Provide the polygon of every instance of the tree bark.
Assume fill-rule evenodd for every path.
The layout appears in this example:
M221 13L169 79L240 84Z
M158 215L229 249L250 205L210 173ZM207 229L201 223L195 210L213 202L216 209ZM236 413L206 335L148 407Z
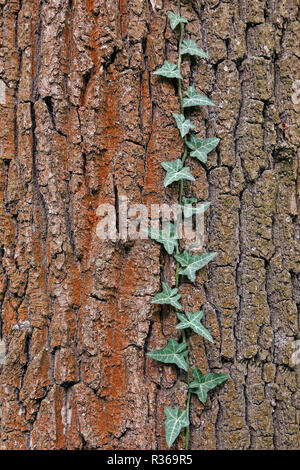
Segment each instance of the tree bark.
M106 202L118 206L118 197L125 196L133 203L175 203L177 187L163 189L164 172L159 162L181 157L182 145L171 112L179 112L179 101L173 84L152 74L165 60L177 61L178 31L171 31L166 12L177 9L175 0L156 3L155 11L148 0L0 0L0 202L0 263L1 343L6 352L4 364L0 367L1 449L164 449L164 405L185 407L186 375L145 357L146 352L164 346L176 330L175 314L150 302L161 289L161 281L174 282L174 263L154 241L100 241L96 234L98 206ZM206 221L205 249L218 252L217 258L198 274L195 286L184 280L180 288L183 304L191 310L203 307L205 324L216 340L212 346L196 335L190 335L191 362L205 371L228 371L231 379L212 393L204 407L194 396L191 405L191 449L299 449L299 372L290 359L298 332L297 304L299 297L299 226L297 222L297 157L299 150L299 100L295 93L295 81L300 79L298 0L183 0L182 15L189 20L186 34L210 54L209 62L183 58L183 89L192 84L216 103L215 110L196 109L190 114L199 137L220 137L218 149L210 154L205 169L193 160L188 163L197 181L185 185L185 195L212 202ZM183 435L173 448L183 448Z

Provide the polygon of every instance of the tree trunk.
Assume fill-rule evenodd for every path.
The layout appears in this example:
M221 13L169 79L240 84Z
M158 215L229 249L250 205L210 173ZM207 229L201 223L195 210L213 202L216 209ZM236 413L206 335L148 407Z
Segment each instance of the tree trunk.
M1 244L0 261L1 343L3 363L0 367L1 449L164 449L164 405L184 407L186 392L185 374L146 357L146 352L163 346L176 330L175 314L150 303L164 280L174 284L174 263L153 240L100 240L96 234L98 206L106 202L118 207L119 196L126 196L131 203L175 203L178 187L163 189L164 172L159 162L181 157L182 143L171 113L180 111L177 91L171 82L152 74L166 59L176 62L179 32L170 30L166 12L177 9L176 0L157 1L155 11L148 0L0 0L0 134L0 222ZM210 154L205 168L193 160L188 163L197 181L185 185L185 195L212 202L206 221L205 249L218 252L217 258L198 274L195 286L184 280L180 288L183 304L191 310L202 306L205 323L216 341L212 346L196 335L190 335L191 361L205 371L228 371L230 379L210 395L205 407L193 396L191 407L191 449L299 449L299 375L291 357L298 332L297 305L299 298L299 227L297 223L297 150L299 146L300 78L298 0L185 0L181 12L190 21L185 33L210 54L209 62L183 58L184 90L191 83L217 104L213 111L204 108L191 113L198 137L220 137L220 146ZM173 447L183 448L183 435Z

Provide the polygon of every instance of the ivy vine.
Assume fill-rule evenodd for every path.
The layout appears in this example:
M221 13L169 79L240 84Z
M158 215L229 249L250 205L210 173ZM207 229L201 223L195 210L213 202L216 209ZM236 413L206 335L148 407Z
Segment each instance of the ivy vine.
M173 306L179 322L176 327L182 332L180 343L172 337L164 348L150 352L148 356L163 363L174 364L179 368L186 372L188 389L185 410L165 406L165 430L167 447L171 447L183 428L185 428L185 449L188 450L190 433L189 420L191 394L195 394L202 403L206 402L208 392L230 377L225 373L213 373L203 374L199 368L195 367L191 371L186 330L190 329L212 343L213 338L201 322L203 311L192 313L184 310L179 301L182 295L178 293L180 275L187 276L191 283L195 281L196 273L207 264L216 256L215 252L202 253L194 256L187 249L181 254L174 225L171 223L162 230L149 229L149 236L163 245L168 254L174 256L176 263L175 288L171 288L163 282L163 290L153 298L152 303ZM201 163L206 164L208 154L220 143L218 138L201 139L190 133L195 127L190 120L185 117L184 109L196 106L215 106L211 100L197 92L192 85L183 93L182 86L181 63L183 55L196 56L207 59L208 55L192 40L184 40L184 27L188 22L181 14L181 1L177 0L177 13L169 12L168 16L172 30L179 28L179 53L177 65L165 60L163 66L153 73L157 75L177 80L178 95L180 102L180 114L172 113L183 141L184 147L182 158L171 161L162 162L162 166L166 172L164 187L179 181L178 207L183 209L184 214L187 218L197 211L203 213L211 204L207 202L193 209L191 204L197 202L196 198L188 199L183 196L183 180L194 181L190 168L185 166L185 162L188 157L197 158Z

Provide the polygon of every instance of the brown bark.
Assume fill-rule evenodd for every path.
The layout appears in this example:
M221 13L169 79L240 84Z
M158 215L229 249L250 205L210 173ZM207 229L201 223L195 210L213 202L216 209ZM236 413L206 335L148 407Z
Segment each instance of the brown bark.
M145 357L145 352L163 346L175 330L175 315L150 303L153 295L160 291L161 280L174 281L174 265L154 241L102 242L96 236L96 209L102 202L117 204L117 197L124 194L134 203L175 202L177 188L163 189L164 172L159 162L180 157L182 146L171 112L178 112L178 98L172 84L152 74L166 57L173 62L177 59L178 33L170 30L166 12L176 8L176 2L167 0L155 13L148 0L0 0L0 117L1 123L0 198L1 267L0 271L1 339L6 347L5 364L0 368L1 449L164 449L163 405L184 406L186 391L185 375ZM206 170L193 161L189 164L197 182L185 185L185 193L213 203L207 218L207 248L220 254L197 278L195 286L185 282L180 288L185 306L194 309L203 306L206 324L216 340L212 346L195 335L190 335L191 361L204 370L228 371L231 379L212 394L204 407L193 397L191 419L191 449L299 449L299 376L291 361L293 341L298 333L297 304L299 300L299 228L297 224L297 151L300 145L299 126L300 105L292 97L292 85L299 78L299 0L184 0L181 13L189 20L187 35L211 54L208 63L184 59L184 88L192 83L216 102L216 110L194 110L191 116L199 136L217 136L222 139L218 150L210 154ZM181 436L174 448L184 446Z

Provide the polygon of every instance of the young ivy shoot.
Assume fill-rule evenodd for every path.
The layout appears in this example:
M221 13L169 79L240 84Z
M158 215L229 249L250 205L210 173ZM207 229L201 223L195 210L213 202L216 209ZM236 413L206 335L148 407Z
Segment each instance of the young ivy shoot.
M178 244L173 224L163 230L149 230L149 236L157 242L162 244L168 255L174 256L176 263L175 288L163 283L163 290L154 297L152 303L171 306L178 319L177 329L182 333L180 343L172 337L164 348L150 352L148 356L163 363L173 364L186 373L187 381L187 395L185 409L165 407L165 431L167 447L171 447L179 435L182 429L185 428L185 450L189 449L190 426L189 422L191 394L195 394L202 404L206 402L208 392L229 378L226 373L213 373L203 374L197 366L191 369L189 359L189 348L186 331L189 329L203 337L207 341L213 342L212 336L201 322L203 315L201 310L192 313L184 310L179 301L181 296L178 292L180 276L186 276L191 282L195 282L196 273L205 266L216 256L216 252L208 252L195 255L186 250L182 253ZM191 121L185 117L185 109L196 106L215 106L211 100L197 92L193 85L189 87L183 93L182 86L181 61L183 55L194 56L207 59L208 55L193 41L184 39L184 28L188 22L181 14L181 7L180 0L177 1L177 12L169 12L168 16L172 30L179 29L179 41L178 62L174 64L165 60L163 66L154 72L157 75L177 81L178 95L180 102L180 114L172 113L184 144L183 157L174 161L165 161L161 163L166 173L164 187L178 183L178 204L185 212L185 203L190 201L183 195L183 180L193 181L195 180L185 162L188 157L198 159L201 164L206 164L208 153L218 145L219 139L215 138L201 139L191 133L195 127ZM209 207L210 203L205 203L200 207L203 212ZM191 206L187 205L185 214L189 212Z

